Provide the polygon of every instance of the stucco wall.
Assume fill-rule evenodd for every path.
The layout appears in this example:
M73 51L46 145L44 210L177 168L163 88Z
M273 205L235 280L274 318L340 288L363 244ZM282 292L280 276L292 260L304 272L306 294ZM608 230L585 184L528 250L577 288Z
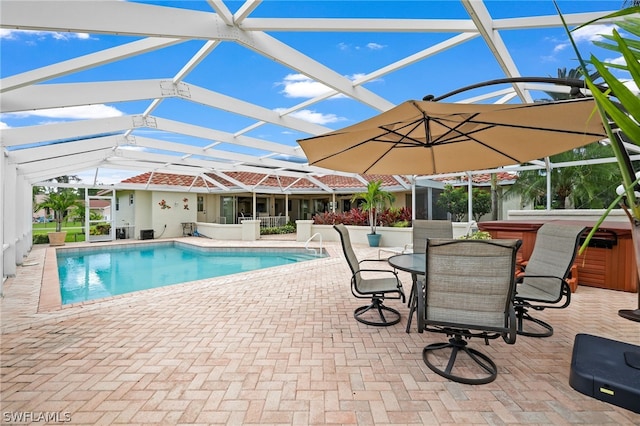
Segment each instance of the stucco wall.
M154 238L168 238L179 237L183 235L183 230L182 223L197 222L196 201L196 194L190 194L171 192L162 192L158 191L152 193L150 206L152 219L151 225L154 230ZM167 208L162 208L160 204L163 200Z

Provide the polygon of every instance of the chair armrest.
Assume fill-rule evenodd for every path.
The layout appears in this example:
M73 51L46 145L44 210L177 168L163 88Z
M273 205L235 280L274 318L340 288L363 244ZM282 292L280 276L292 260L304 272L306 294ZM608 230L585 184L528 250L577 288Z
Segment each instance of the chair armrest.
M525 273L518 275L517 278L518 282L519 282L526 278L529 279L541 278L545 278L558 279L559 281L566 282L564 281L566 280L561 277L556 276L552 275L533 275L527 274L525 271Z
M379 272L390 273L394 275L396 279L398 279L399 280L397 272L389 269L361 269L357 272Z

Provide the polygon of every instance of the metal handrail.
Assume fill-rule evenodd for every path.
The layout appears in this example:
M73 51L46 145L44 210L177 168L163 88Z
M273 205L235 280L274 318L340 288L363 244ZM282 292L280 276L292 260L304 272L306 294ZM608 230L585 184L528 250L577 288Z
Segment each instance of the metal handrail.
M318 233L316 233L310 237L305 243L305 249L309 251L313 251L315 255L318 255L318 253L315 248L309 248L308 246L311 241L317 236L319 236L320 240L320 247L319 245L320 254L322 254L322 234Z

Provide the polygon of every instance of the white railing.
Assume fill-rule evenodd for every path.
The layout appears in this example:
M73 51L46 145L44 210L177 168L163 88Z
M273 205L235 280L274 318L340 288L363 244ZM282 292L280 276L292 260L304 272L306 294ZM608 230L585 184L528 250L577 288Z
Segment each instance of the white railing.
M287 222L287 217L281 215L277 216L260 216L256 219L260 221L260 228L267 228L284 226ZM255 219L251 216L245 216L247 215L238 217L238 223L240 223L244 220L251 220Z
M314 248L308 248L309 244L316 236L319 237L320 244L319 247L319 253L321 254L323 253L322 248L322 234L318 233L316 233L310 237L305 243L305 249L309 251L313 251L314 255L318 255L318 251Z

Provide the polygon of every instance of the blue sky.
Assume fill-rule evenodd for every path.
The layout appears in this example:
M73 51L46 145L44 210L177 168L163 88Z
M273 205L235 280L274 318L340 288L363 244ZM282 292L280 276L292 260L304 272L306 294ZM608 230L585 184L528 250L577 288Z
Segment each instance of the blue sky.
M228 42L222 44L185 78L185 82L272 109L287 109L315 96L327 88L300 74L237 44ZM270 34L344 76L354 79L406 57L454 35L438 33L350 33L276 32ZM366 88L395 104L408 99L420 99L427 94L439 95L466 85L504 76L482 39L476 39L365 84ZM30 32L0 29L1 78L132 41L137 38L92 34ZM262 17L459 18L467 20L468 16L458 1L326 1L322 2L265 0L249 17ZM574 68L578 64L563 29L553 29L500 32L522 76L556 76L558 68ZM169 48L55 79L51 83L132 79L172 78L202 45L203 41L189 41ZM0 129L73 120L142 113L151 101L139 101L44 111L0 115ZM177 100L165 100L153 114L234 133L254 123L252 119ZM334 129L347 126L379 112L346 98L336 97L312 105L296 113L298 117ZM553 2L544 0L514 1L485 1L493 18L506 18L527 15L556 15ZM296 146L296 140L310 135L284 130L276 126L264 125L246 135ZM570 13L621 9L622 0L608 1L559 1L562 13ZM592 41L600 33L609 33L611 29L603 26L594 26L575 35L583 55L594 53L601 59L613 59L610 53L593 46ZM144 2L166 6L210 10L207 2L173 1ZM244 3L225 1L232 13ZM181 135L166 134L165 139L186 142ZM199 146L206 141L192 141Z

